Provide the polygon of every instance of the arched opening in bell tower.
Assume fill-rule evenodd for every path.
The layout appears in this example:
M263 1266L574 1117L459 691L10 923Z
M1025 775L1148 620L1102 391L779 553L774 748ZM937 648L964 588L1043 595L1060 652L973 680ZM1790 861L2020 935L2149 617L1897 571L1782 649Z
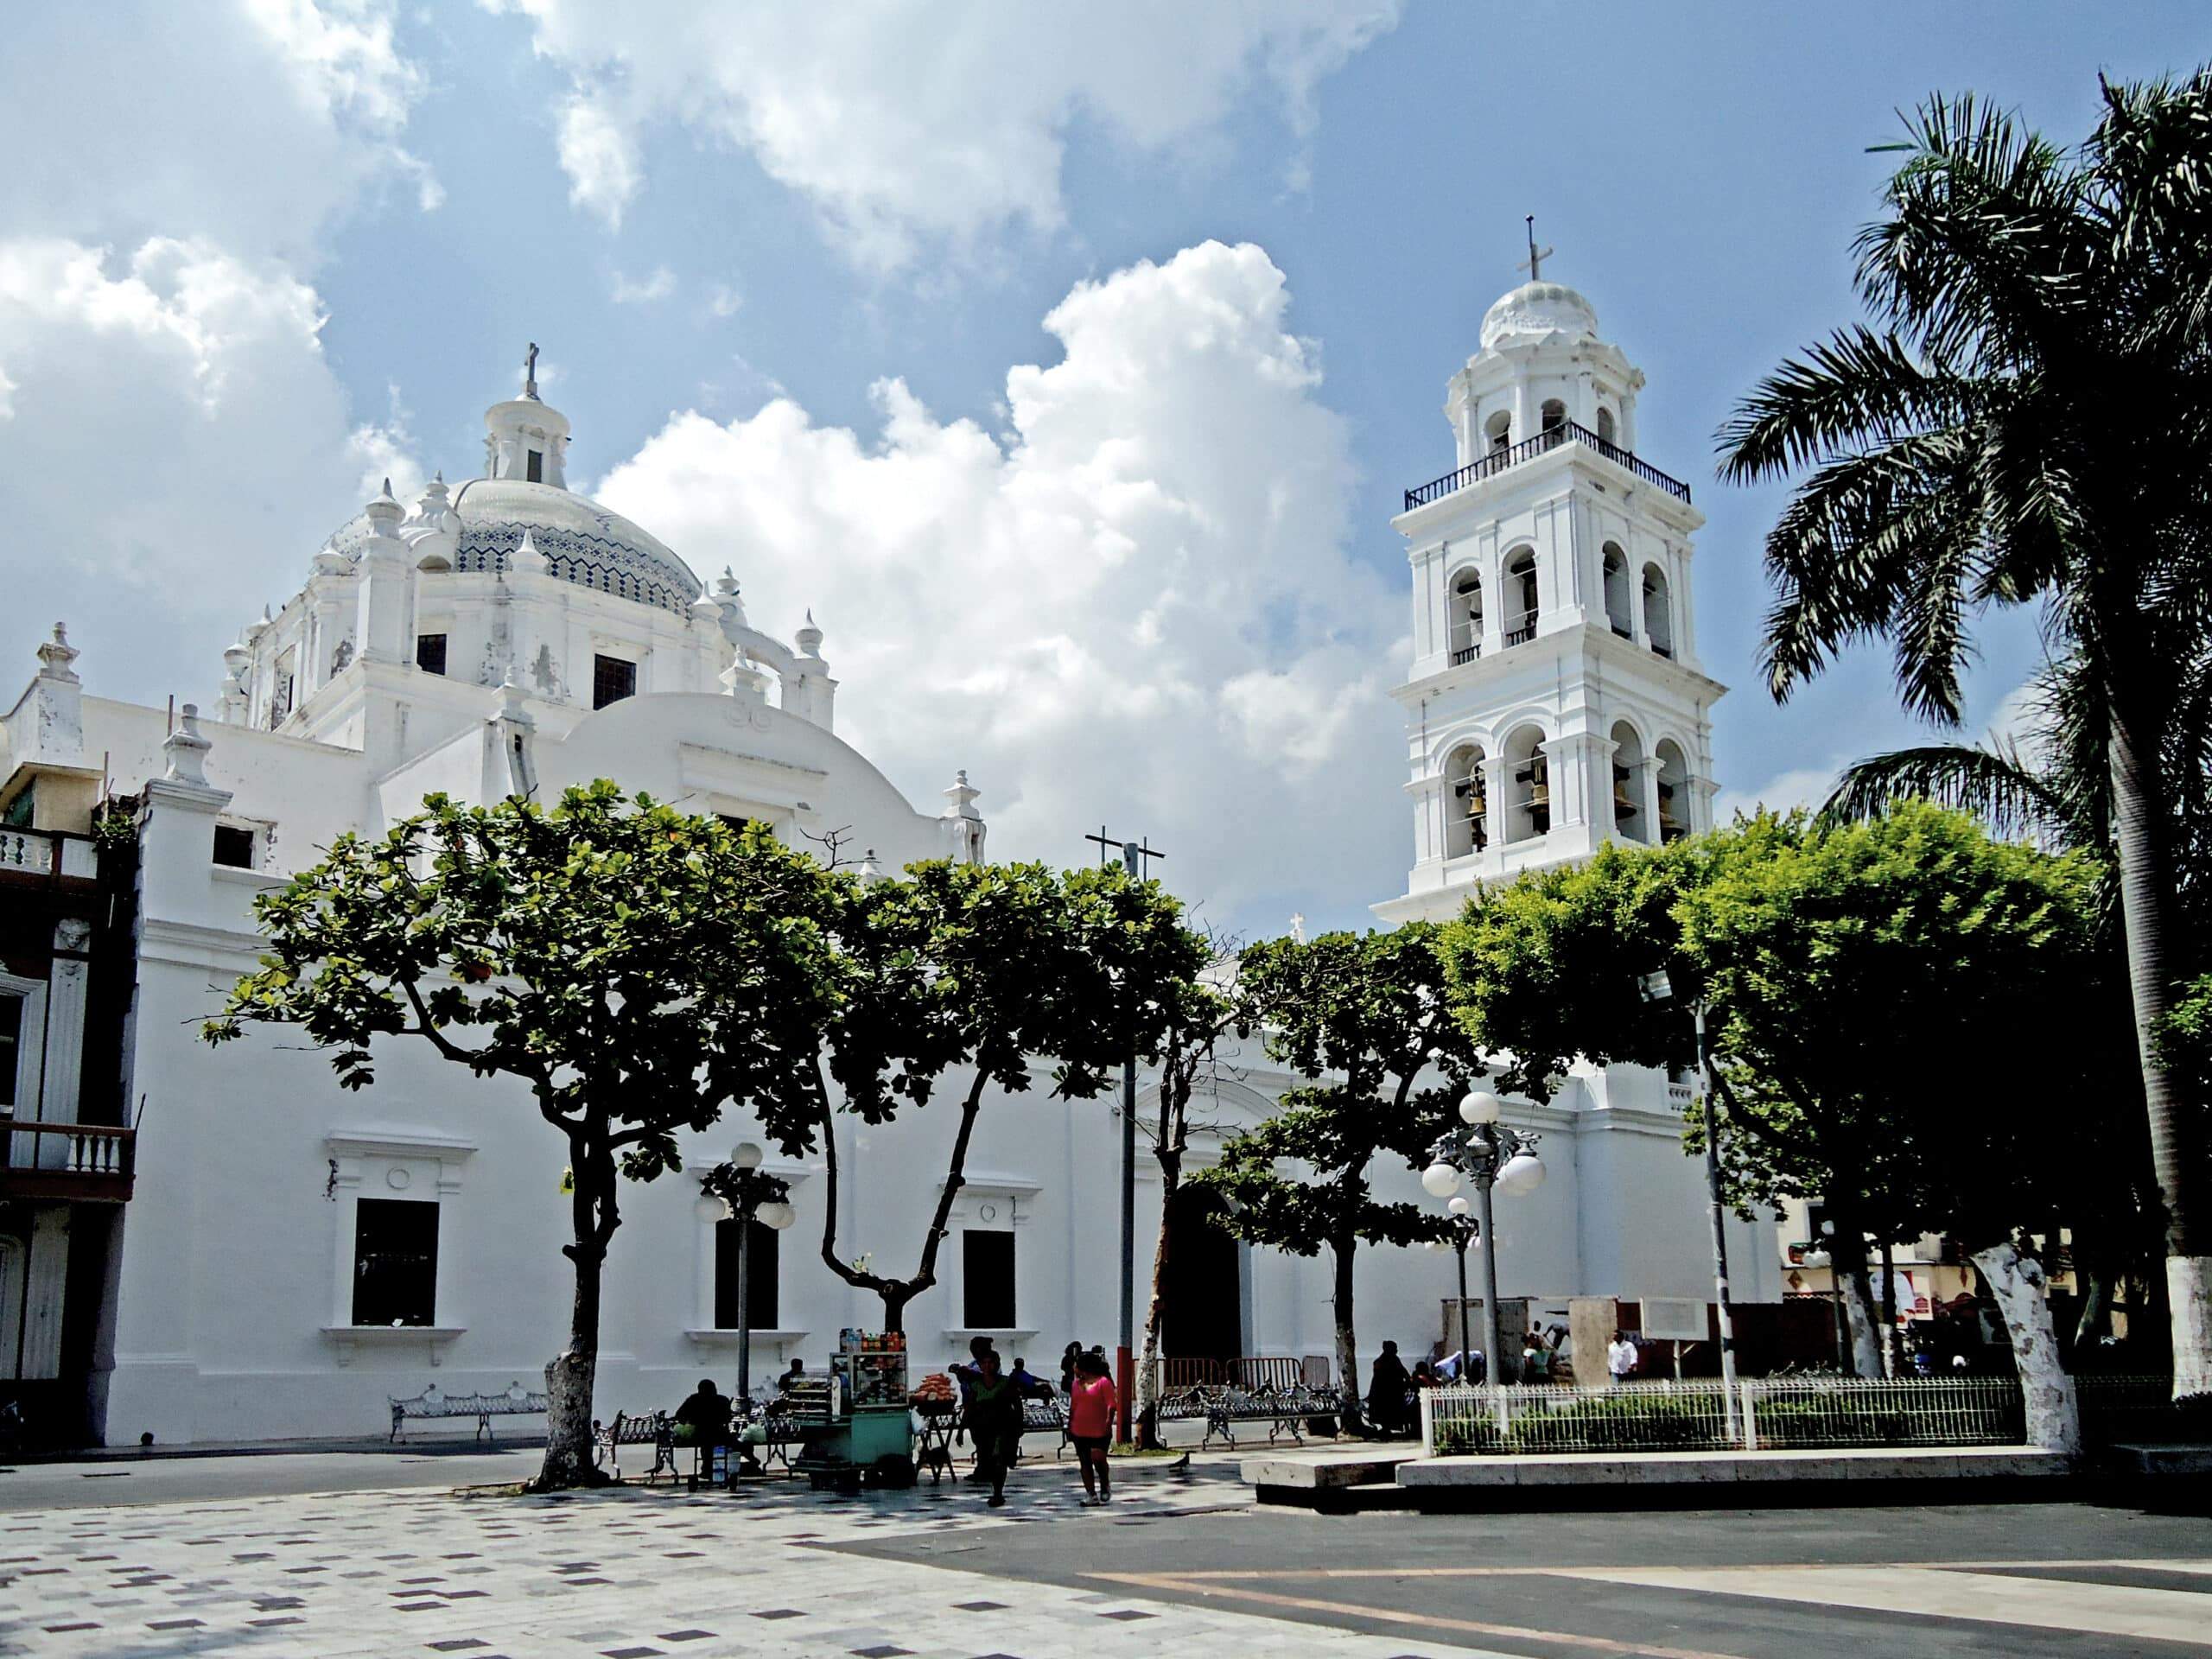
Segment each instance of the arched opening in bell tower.
M1618 443L1615 416L1610 408L1600 406L1596 414L1596 431L1600 441L1610 445Z
M1548 758L1543 750L1544 733L1534 724L1517 728L1507 741L1504 749L1509 791L1504 831L1508 842L1539 838L1548 833L1552 823Z
M1615 723L1610 734L1615 747L1611 760L1611 798L1615 833L1623 838L1647 842L1652 839L1652 830L1646 816L1642 794L1644 756L1640 739L1634 727L1624 721Z
M1657 563L1646 564L1642 576L1645 629L1653 652L1670 659L1675 655L1668 580L1663 570Z
M1562 434L1568 422L1565 403L1557 399L1548 399L1541 405L1541 424L1542 432L1547 435Z
M1632 612L1629 564L1626 556L1618 543L1607 541L1603 549L1602 573L1604 601L1607 620L1612 632L1622 639L1633 639Z
M1688 770L1681 750L1672 740L1662 739L1654 748L1658 769L1656 785L1659 838L1664 843L1681 838L1689 830Z
M1471 569L1461 573L1454 581L1451 609L1450 660L1454 666L1479 657L1483 633L1484 604L1482 584L1478 573Z
M1511 646L1534 639L1540 607L1540 592L1535 550L1523 547L1509 555L1503 567L1505 645Z
M1501 410L1493 413L1485 423L1484 430L1487 448L1492 454L1510 448L1511 439L1510 423L1511 418L1510 410Z
M1446 762L1446 773L1447 783L1445 855L1448 859L1464 857L1485 849L1488 842L1485 756L1481 745L1466 745L1453 752Z

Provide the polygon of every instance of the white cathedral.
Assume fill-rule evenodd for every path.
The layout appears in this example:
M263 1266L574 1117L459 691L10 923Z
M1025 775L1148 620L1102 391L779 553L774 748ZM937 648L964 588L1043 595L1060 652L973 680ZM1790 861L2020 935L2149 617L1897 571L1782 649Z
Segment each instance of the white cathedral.
M569 426L526 376L521 395L487 410L484 475L405 505L385 492L314 553L301 591L244 628L204 715L87 696L58 627L0 738L0 1389L54 1435L123 1445L378 1434L391 1397L533 1387L566 1329L563 1146L509 1079L475 1080L418 1044L391 1045L369 1090L341 1092L324 1057L276 1031L211 1050L197 1029L259 952L251 906L344 831L376 836L434 791L479 803L607 778L693 810L768 821L793 846L842 825L877 867L987 856L978 791L958 772L937 810L918 810L834 731L835 681L810 617L785 641L754 625L727 575L709 592L675 550L566 487ZM1708 712L1723 689L1699 669L1693 623L1689 492L1636 454L1636 372L1573 289L1533 281L1497 301L1446 395L1459 469L1407 495L1416 653L1403 687L1415 843L1406 892L1374 907L1384 921L1454 914L1476 880L1586 855L1608 837L1652 842L1707 825L1713 793ZM983 1332L1042 1371L1066 1341L1114 1338L1116 1106L983 1111L933 1288L906 1310L916 1362L940 1362ZM1576 1076L1549 1103L1512 1106L1513 1121L1542 1133L1548 1184L1499 1207L1500 1293L1548 1313L1573 1296L1710 1296L1700 1172L1681 1151L1681 1083L1619 1066ZM630 1192L607 1268L598 1411L671 1406L702 1373L732 1382L738 1326L733 1224L697 1181L750 1127L733 1119L685 1147L686 1171ZM1198 1211L1166 1308L1166 1351L1175 1357L1326 1357L1332 1347L1329 1265L1237 1244ZM755 1231L747 1292L756 1379L800 1357L810 1368L878 1309L818 1262L824 1186L816 1165L772 1160L798 1213L788 1232ZM953 1125L926 1109L885 1128L842 1122L839 1248L908 1263L938 1195ZM1443 1334L1450 1257L1373 1247L1359 1255L1357 1321L1366 1356L1391 1337L1411 1356ZM1739 1299L1780 1299L1772 1225L1730 1223ZM1208 1114L1227 1126L1256 1120L1289 1081L1254 1053ZM1159 1222L1157 1174L1140 1159L1140 1240ZM1427 1204L1414 1172L1376 1168L1377 1192ZM127 810L137 838L90 833L102 799Z

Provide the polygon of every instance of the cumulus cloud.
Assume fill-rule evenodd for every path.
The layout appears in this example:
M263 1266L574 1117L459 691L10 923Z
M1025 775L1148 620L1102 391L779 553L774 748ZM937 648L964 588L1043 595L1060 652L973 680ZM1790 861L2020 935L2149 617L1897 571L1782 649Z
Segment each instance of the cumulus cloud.
M1763 809L1783 813L1798 808L1817 808L1830 796L1849 760L1840 756L1826 766L1787 769L1748 789L1723 789L1716 797L1713 810L1715 823L1726 824L1738 814L1752 815Z
M1017 221L1047 231L1061 223L1060 170L1066 134L1086 120L1142 149L1158 149L1210 131L1243 96L1264 88L1300 131L1308 125L1313 86L1395 20L1399 0L1253 0L1234 6L1138 0L1111 7L999 0L951 8L910 0L865 6L698 6L683 0L642 0L618 8L577 0L486 0L529 17L537 50L569 69L577 87L560 121L559 151L576 203L614 224L644 183L638 134L664 118L747 149L770 175L810 198L854 258L883 269L907 262L924 238L962 242Z
M0 77L0 233L50 235L133 246L153 236L202 238L250 260L282 257L305 271L319 261L324 236L368 194L395 182L432 207L442 194L428 167L401 143L410 112L426 91L426 74L396 43L393 0L119 0L94 6L29 6L11 10Z
M315 292L275 262L246 263L203 241L152 238L125 256L60 238L0 240L0 375L10 388L0 428L0 499L9 503L10 542L22 556L8 560L11 616L70 621L104 691L141 697L207 693L245 604L282 597L297 585L310 552L359 499L365 474L408 481L403 425L354 422L320 351L321 310Z
M649 304L666 299L674 293L677 284L675 274L664 264L657 268L645 278L632 280L616 271L610 292L610 299L616 304Z
M653 528L702 570L734 566L756 624L787 632L811 606L841 680L840 730L923 802L963 766L985 794L995 854L1070 861L1101 818L1169 850L1174 887L1211 898L1217 916L1279 931L1292 904L1356 920L1366 903L1398 890L1408 854L1398 715L1383 690L1402 661L1402 594L1344 550L1351 472L1341 421L1323 404L1314 350L1287 330L1287 286L1262 249L1209 244L1077 287L1044 321L1065 349L1060 362L1009 371L1005 432L933 415L896 378L874 387L879 433L819 425L787 397L730 423L680 413L598 486L606 504Z

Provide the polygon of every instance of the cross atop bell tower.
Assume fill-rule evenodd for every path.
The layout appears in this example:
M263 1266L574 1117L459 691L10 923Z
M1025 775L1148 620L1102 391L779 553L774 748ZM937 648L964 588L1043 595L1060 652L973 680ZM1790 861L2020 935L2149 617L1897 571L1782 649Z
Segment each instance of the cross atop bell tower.
M1450 378L1444 411L1454 434L1457 468L1408 490L1395 526L1408 540L1414 591L1414 660L1395 696L1404 709L1415 848L1406 893L1375 907L1385 920L1453 916L1479 882L1590 856L1606 840L1656 844L1709 826L1713 791L1709 710L1725 690L1698 664L1691 588L1694 533L1703 524L1686 486L1637 454L1636 404L1644 377L1600 332L1593 307L1575 289L1540 276L1554 250L1538 244L1531 215L1526 218L1529 280L1497 300L1482 320L1479 350Z

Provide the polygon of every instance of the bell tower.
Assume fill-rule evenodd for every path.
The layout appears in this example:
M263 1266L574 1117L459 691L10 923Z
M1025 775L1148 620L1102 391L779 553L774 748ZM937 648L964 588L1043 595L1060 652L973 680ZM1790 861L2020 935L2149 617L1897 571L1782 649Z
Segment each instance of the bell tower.
M1636 404L1644 377L1602 336L1591 303L1576 290L1540 276L1545 257L1531 238L1529 281L1497 299L1483 319L1478 352L1449 378L1444 411L1455 439L1455 470L1408 491L1394 525L1407 539L1412 582L1414 660L1395 696L1405 711L1414 855L1405 893L1374 906L1386 921L1456 915L1476 883L1591 855L1606 840L1656 844L1709 826L1713 793L1709 711L1726 689L1703 672L1697 657L1692 585L1693 535L1703 524L1686 486L1639 455Z

